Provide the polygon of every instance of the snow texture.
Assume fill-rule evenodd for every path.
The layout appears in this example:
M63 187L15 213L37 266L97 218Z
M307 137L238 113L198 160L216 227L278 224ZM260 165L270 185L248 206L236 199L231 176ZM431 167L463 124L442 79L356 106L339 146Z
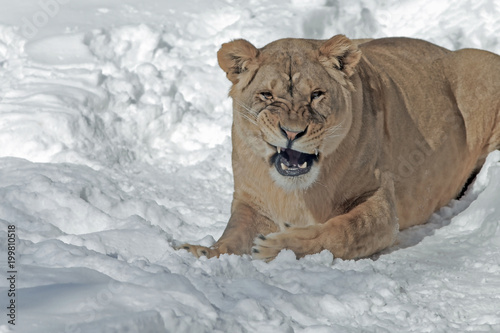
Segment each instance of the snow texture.
M283 251L270 263L253 260L248 256L223 255L218 259L196 259L185 251L172 248L185 241L209 246L221 235L228 219L232 193L230 154L231 101L227 97L229 83L215 61L219 45L234 38L245 38L260 46L282 37L328 38L340 32L352 38L395 36L419 37L451 49L474 47L500 53L500 2L493 0L423 0L349 1L323 0L233 1L33 0L1 1L0 24L0 259L2 275L7 273L7 226L16 225L16 326L8 324L7 315L9 280L0 279L1 332L335 332L500 332L500 152L494 152L465 196L434 213L427 224L401 232L398 244L374 258L352 261L337 260L327 251L296 260L292 251Z

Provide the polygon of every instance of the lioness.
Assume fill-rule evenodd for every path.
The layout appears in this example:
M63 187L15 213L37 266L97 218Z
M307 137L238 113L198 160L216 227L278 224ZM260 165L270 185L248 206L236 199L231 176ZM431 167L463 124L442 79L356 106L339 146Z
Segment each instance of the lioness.
M470 176L481 167L488 153L500 147L500 57L486 51L466 49L453 52L421 40L402 38L389 38L360 42L352 41L341 34L326 41L302 39L281 39L258 49L246 40L237 40L224 44L218 53L218 62L232 84L229 95L233 98L232 159L234 175L234 195L229 222L221 238L210 248L188 244L180 246L196 255L217 256L224 253L249 254L258 259L271 260L283 249L290 249L299 257L327 249L336 257L347 259L370 256L394 243L398 230L426 222L432 213L456 197Z

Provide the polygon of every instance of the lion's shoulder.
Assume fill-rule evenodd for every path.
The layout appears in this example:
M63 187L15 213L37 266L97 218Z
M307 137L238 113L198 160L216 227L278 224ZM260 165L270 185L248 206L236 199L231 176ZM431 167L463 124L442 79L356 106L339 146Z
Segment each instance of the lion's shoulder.
M447 49L429 42L423 40L410 38L398 37L387 38L375 39L359 44L359 48L366 57L374 60L381 59L381 61L391 62L395 60L406 63L429 62L436 58L441 57L451 52Z

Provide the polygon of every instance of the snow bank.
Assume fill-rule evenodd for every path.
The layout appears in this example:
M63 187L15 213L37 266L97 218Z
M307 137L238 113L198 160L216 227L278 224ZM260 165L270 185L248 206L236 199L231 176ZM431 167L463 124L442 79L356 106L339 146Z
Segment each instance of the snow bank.
M245 257L223 255L220 259L196 259L184 251L173 251L173 245L186 241L209 245L221 235L228 219L232 192L230 157L231 102L226 96L229 86L214 57L221 43L234 38L246 38L259 46L281 37L327 38L339 32L353 38L401 35L424 38L449 48L476 47L500 53L500 7L497 2L419 1L352 1L347 4L334 1L254 1L250 4L222 0L187 3L180 1L95 1L33 0L4 4L0 19L0 244L1 271L7 272L7 226L15 225L17 233L16 332L293 332L500 331L500 204L500 152L492 153L473 186L461 201L454 201L433 215L428 224L401 232L399 243L376 258L353 261L337 260L327 251L296 261L292 252L284 251L270 264ZM9 304L7 279L0 284L1 304ZM5 315L0 323L0 332L12 330Z

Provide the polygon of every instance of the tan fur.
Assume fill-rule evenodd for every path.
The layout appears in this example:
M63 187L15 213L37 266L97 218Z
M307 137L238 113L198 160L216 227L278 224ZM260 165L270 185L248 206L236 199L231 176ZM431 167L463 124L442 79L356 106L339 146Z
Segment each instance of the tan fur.
M245 40L237 40L223 45L218 54L219 64L233 84L229 95L233 98L233 165L235 189L230 221L222 237L210 248L185 244L181 247L197 255L217 256L222 253L251 254L258 259L271 260L283 249L292 249L298 257L328 249L337 257L349 259L369 256L391 245L400 229L424 223L434 211L446 204L458 194L469 176L480 167L489 152L500 147L500 56L484 51L467 49L453 52L420 40L398 38L352 41L340 34L326 41L295 39L278 40L258 49ZM317 157L303 165L311 166L309 172L293 176L284 175L276 170L284 170L276 147L288 148L286 158L293 170L298 170L299 161L293 165L290 155Z

